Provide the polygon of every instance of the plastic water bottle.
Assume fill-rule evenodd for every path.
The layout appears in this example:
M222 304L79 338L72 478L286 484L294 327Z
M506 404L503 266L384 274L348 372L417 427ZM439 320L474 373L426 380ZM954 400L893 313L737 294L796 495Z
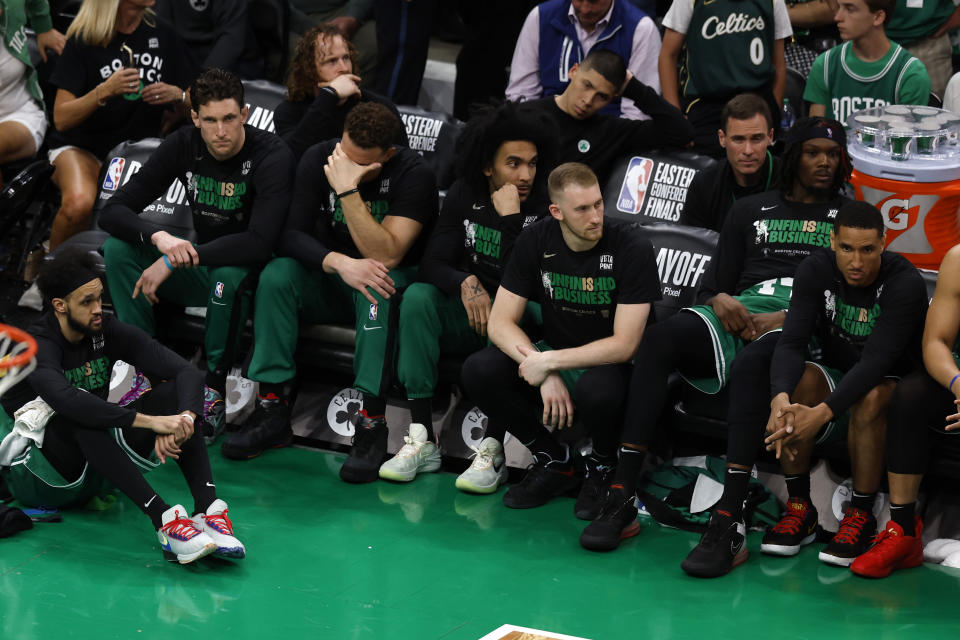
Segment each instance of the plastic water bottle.
M796 120L796 115L793 107L788 98L784 98L781 113L781 120L780 125L781 137L793 126Z

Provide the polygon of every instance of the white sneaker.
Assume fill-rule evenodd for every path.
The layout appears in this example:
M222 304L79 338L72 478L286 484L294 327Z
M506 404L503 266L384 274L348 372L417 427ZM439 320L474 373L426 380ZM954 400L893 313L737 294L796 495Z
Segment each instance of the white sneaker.
M495 493L499 486L506 482L508 474L503 448L500 442L490 436L481 441L479 447L473 447L475 452L471 466L456 479L455 486L462 491L481 494Z
M233 534L233 525L227 515L229 506L222 499L216 499L208 508L205 514L197 514L192 519L196 527L211 538L217 546L213 554L219 557L237 559L245 558L245 547Z
M440 469L441 463L441 454L439 449L433 442L429 441L426 429L422 424L415 423L410 425L408 434L404 438L405 444L394 457L382 464L379 470L379 476L384 479L400 482L408 482L414 479L419 472L434 472Z
M176 505L171 507L162 514L162 526L157 532L158 539L166 559L184 564L189 563L210 553L217 549L217 545L210 536L199 529L194 521L187 517L187 512L182 505Z

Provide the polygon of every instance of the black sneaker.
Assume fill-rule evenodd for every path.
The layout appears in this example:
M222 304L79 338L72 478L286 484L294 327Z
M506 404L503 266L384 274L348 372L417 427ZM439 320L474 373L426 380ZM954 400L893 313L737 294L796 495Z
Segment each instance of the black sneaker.
M580 545L586 549L596 551L610 551L616 549L622 540L637 535L640 530L640 525L637 519L638 512L635 495L629 494L620 487L610 487L605 490L596 519L585 527L580 537Z
M870 542L877 532L877 522L872 513L849 506L844 513L844 517L840 524L839 529L825 548L819 553L819 559L828 564L845 567L850 566L856 558L866 552L870 546Z
M716 511L711 514L707 529L698 544L681 564L681 568L689 575L704 578L719 577L726 574L736 566L746 561L748 557L745 538L746 530L744 521L734 520L730 514L722 511Z
M355 431L349 456L340 469L340 478L344 481L352 483L367 483L376 480L379 476L379 469L387 451L388 429L384 417L369 418L362 409L354 418Z
M585 462L586 470L584 480L574 507L575 516L582 520L594 520L599 514L601 509L605 491L611 482L616 467L612 465L605 465L599 464L588 456Z
M533 464L529 466L525 477L517 484L510 487L503 497L504 506L517 509L533 508L545 504L554 497L565 495L571 495L580 487L581 478L576 472L576 468L572 460L565 462L549 460L545 462L540 462L535 455Z
M293 434L290 422L291 406L278 401L260 402L254 411L237 432L229 434L225 439L221 447L222 454L229 459L242 460L254 458L269 448L278 448L291 445Z
M787 508L780 521L766 532L762 540L761 551L767 554L783 556L794 556L799 552L800 548L813 542L817 537L818 515L816 510L808 501L789 498Z

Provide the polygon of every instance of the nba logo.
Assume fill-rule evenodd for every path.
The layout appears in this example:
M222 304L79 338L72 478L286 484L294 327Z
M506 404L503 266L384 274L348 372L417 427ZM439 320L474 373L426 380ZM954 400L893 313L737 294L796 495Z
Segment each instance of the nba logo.
M644 201L648 185L651 179L654 166L654 161L648 158L638 157L632 157L626 171L617 202L617 209L622 212L636 215L642 211Z
M106 191L115 191L120 185L120 181L125 163L125 159L121 157L112 158L108 167L106 173L103 183L103 189Z
M368 319L372 321L377 320L378 308L378 304L370 304L369 308Z
M217 298L222 298L224 286L225 285L221 282L217 282L215 288L215 294Z

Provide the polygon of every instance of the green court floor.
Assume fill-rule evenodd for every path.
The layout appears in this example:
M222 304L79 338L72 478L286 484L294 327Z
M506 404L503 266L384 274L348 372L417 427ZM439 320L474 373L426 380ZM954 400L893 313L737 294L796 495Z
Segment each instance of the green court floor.
M647 523L641 534L610 555L583 551L576 541L583 524L572 516L572 500L562 498L543 508L517 512L503 507L498 496L478 497L458 493L449 474L433 474L405 486L381 482L360 486L343 485L336 475L344 456L303 449L274 450L248 463L227 462L211 449L218 491L229 502L237 533L247 544L248 559L237 563L203 560L185 567L164 562L149 522L123 497L107 512L68 512L60 524L43 524L0 543L0 638L14 640L76 638L177 638L188 632L230 640L240 638L433 639L474 640L506 623L594 639L727 638L738 637L885 639L957 637L956 602L960 592L960 571L929 566L902 572L882 581L868 581L819 563L813 546L791 560L759 556L760 534L749 535L750 561L723 579L702 581L685 576L678 565L698 537ZM168 502L191 502L176 467L170 464L149 477Z

